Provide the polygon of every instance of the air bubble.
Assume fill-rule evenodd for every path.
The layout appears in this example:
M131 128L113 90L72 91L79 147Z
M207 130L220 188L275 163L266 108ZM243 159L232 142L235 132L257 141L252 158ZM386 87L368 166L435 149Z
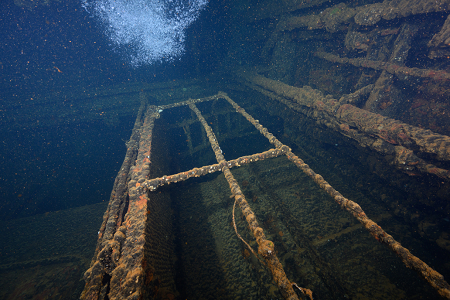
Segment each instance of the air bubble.
M166 1L130 0L82 0L82 6L101 21L104 26L104 32L112 42L117 52L121 53L133 67L167 61L172 61L182 56L185 51L185 31L198 17L201 11L207 4L209 0L170 0Z

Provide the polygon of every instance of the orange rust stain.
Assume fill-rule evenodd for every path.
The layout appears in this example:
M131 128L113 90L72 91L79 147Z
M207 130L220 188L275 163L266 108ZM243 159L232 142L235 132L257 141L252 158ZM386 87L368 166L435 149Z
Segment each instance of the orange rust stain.
M138 183L136 183L136 187L139 187L141 185L138 181Z
M279 231L279 234L281 237L284 236L284 235L282 231Z
M149 157L148 159L147 157L143 159L144 164L146 162L150 162Z
M392 105L392 102L390 101L386 101L388 102L384 102L379 105L379 109L383 110L387 108L391 105Z
M339 126L341 130L346 132L350 131L350 128L348 124L340 124Z
M250 257L250 252L246 249L245 248L242 252L242 254L244 257L246 259Z
M409 140L409 138L406 134L402 133L398 133L398 135L397 136L403 140Z
M175 295L174 295L171 293L167 293L165 297L165 299L172 300L176 299Z
M152 271L150 270L148 270L146 276L145 285L149 285L153 280L154 279L154 275Z
M139 198L140 199L135 202L137 207L139 208L137 209L143 209L145 205L146 207L147 201L147 200L146 196L143 195L139 196Z

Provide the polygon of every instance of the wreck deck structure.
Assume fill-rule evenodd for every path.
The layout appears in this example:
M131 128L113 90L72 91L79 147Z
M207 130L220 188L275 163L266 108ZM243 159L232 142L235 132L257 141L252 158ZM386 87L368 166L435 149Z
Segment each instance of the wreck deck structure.
M401 235L399 228L411 226L438 251L450 252L448 216L450 212L450 158L449 55L450 1L365 1L334 3L321 0L264 2L233 8L242 25L229 28L234 40L220 68L219 77L228 79L228 83L215 83L228 93L177 101L170 104L148 105L147 98L152 96L152 90L140 90L142 104L127 149L126 157L116 179L91 265L85 274L86 286L81 299L176 299L180 297L238 299L281 297L285 299L311 298L314 293L325 299L359 299L371 294L375 298L405 298L406 293L450 299L450 286L436 268L449 272L448 262L432 266L430 257L423 258L409 247L418 243L411 233ZM252 142L259 133L268 139L271 147L225 159L224 143L232 142L238 147L253 149ZM335 211L318 198L331 202L343 210ZM360 228L365 228L374 239L367 241ZM193 159L197 163L182 163L178 156ZM311 141L323 147L319 154ZM406 282L394 281L403 275ZM423 247L419 254L429 254ZM269 127L279 129L271 134ZM245 122L255 127L250 131ZM350 221L343 213L352 215ZM244 152L234 149L233 154Z

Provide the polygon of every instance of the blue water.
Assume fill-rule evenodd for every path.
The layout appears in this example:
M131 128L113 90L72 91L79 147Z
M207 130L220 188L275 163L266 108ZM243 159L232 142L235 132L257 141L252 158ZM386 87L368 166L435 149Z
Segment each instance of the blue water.
M223 89L283 142L302 155L306 162L345 195L364 204L364 209L379 218L379 224L431 265L448 274L447 252L434 242L442 236L441 228L448 228L448 216L441 217L432 224L427 218L418 232L416 221L402 218L402 206L392 207L395 203L418 198L434 198L430 194L445 184L432 178L410 177L393 168L385 171L383 155L361 148L355 143L268 98L239 86L231 69L265 61L255 53L262 53L269 36L249 36L248 32L268 33L275 28L277 19L256 19L258 12L251 11L257 1L237 2L234 8L226 1L188 0L79 0L44 3L40 1L4 0L0 8L0 219L3 228L0 234L0 299L78 299L84 285L83 274L90 264L102 219L117 175L124 158L142 97L155 106L210 95ZM323 266L343 260L349 269L361 263L350 259L363 247L367 253L376 250L377 262L369 255L365 257L368 266L364 276L374 274L390 288L424 296L431 288L412 272L406 272L401 262L372 238L345 212L323 195L313 183L289 162L279 159L272 163L239 169L237 177L267 234L271 236L284 259L289 278L304 279L309 284L303 270L320 277L320 266L303 267L302 241L314 243L321 252ZM163 188L175 198L173 210L180 218L173 227L189 234L173 237L180 259L177 263L179 287L183 295L203 289L203 277L211 281L204 294L224 296L251 293L253 283L259 287L258 295L263 298L270 290L279 296L271 284L270 274L246 254L231 225L230 212L232 205L227 183L217 173ZM296 86L309 85L339 95L350 93L360 74L349 72L348 79L342 80L341 65L311 68L319 59L313 57L313 51L326 49L321 40L304 46L310 38L295 34L291 37L298 47L285 49L282 40L267 57L274 57L275 64L262 72L266 76L294 82ZM159 156L166 158L172 171L179 172L215 162L215 156L209 147L204 147L206 139L199 122L174 126L181 120L189 120L193 114L187 107L163 111L157 122L157 137L167 143L170 151ZM242 116L234 117L235 112L226 101L197 104L216 134L226 159L232 159L266 150L272 147ZM229 248L227 263L238 262L225 273L236 274L233 280L239 284L242 276L249 284L245 289L223 284L221 275L211 277L211 270L223 270L219 257L212 249L216 247ZM411 217L422 217L435 207L418 203L409 211L418 210ZM244 26L234 19L233 10L255 17L255 23L247 22ZM248 240L252 239L243 218L238 215L238 226ZM214 179L221 189L208 186L200 192L196 183L207 183ZM369 284L356 280L344 283L349 286L368 288ZM203 276L193 279L186 275L196 271L188 266L198 267ZM289 240L289 232L305 230L304 236ZM416 97L416 90L405 85L405 95ZM222 222L212 226L209 217L215 214ZM199 264L207 255L211 258L207 267ZM424 67L418 59L409 66ZM209 215L199 214L204 205ZM426 191L425 195L414 193L415 189ZM348 229L350 234L332 235ZM220 228L226 235L217 234L214 229ZM284 51L292 51L287 62ZM187 187L188 197L179 186ZM204 243L201 249L196 243L200 240ZM338 276L347 280L347 272ZM198 279L200 286L190 287ZM383 23L384 27L400 26ZM439 202L446 196L439 193ZM412 281L416 289L408 288ZM422 49L414 44L415 51Z
M108 200L111 187L111 178L115 177L125 152L125 142L129 137L134 121L134 117L116 122L111 126L105 126L104 122L86 119L85 115L97 107L89 107L92 95L79 99L85 89L110 86L120 83L149 82L186 77L190 72L191 58L186 33L202 11L205 15L206 1L198 1L190 4L184 1L153 2L135 1L131 3L104 1L74 1L34 7L31 11L17 6L11 1L2 7L0 27L1 53L1 85L0 122L3 145L1 149L0 206L0 215L4 220ZM73 108L72 121L61 112L69 107ZM114 14L119 7L127 13Z
M135 0L129 1L121 0L117 1L109 0L83 0L83 8L95 18L99 19L102 27L115 50L122 54L124 59L134 67L151 64L163 61L172 61L181 57L185 52L186 30L198 17L201 10L207 5L207 0L183 1L156 1Z

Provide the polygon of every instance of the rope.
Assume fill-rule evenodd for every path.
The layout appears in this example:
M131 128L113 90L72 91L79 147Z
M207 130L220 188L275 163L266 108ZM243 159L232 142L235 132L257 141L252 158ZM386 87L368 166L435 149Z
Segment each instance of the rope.
M238 232L237 229L235 221L235 213L236 197L233 205L232 216L233 225L235 232L238 237L242 241L261 263L262 265L266 266L266 265L261 259L254 251L252 247L244 240Z

